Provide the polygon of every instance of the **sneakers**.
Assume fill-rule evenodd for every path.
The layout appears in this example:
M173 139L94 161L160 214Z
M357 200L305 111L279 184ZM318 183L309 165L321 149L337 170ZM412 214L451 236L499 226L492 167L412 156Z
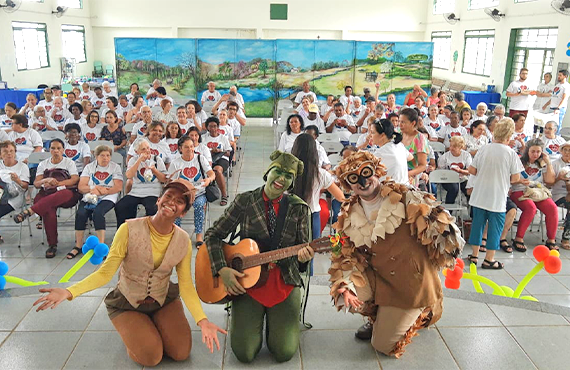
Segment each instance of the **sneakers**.
M371 340L373 327L372 323L369 320L368 322L361 326L355 333L355 337L361 340L365 340L367 341Z

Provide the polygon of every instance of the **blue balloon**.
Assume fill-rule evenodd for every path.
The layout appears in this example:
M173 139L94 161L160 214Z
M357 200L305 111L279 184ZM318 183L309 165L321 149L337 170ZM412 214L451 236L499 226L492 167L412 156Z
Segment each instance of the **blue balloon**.
M567 56L570 56L570 49L566 51Z
M94 249L94 255L98 257L103 257L107 256L109 252L109 248L106 244L102 243L99 243Z
M88 245L89 249L93 249L94 248L99 244L99 240L96 236L92 235L86 239L85 244Z
M95 255L94 255L90 258L90 262L94 265L98 265L102 263L103 259L103 257L99 257Z
M0 276L6 275L7 271L8 273L9 268L7 263L3 261L0 261Z
M5 288L6 282L6 278L5 280L4 276L0 276L0 290L2 290Z
M85 243L82 247L82 253L85 254L90 250L89 246L86 244Z

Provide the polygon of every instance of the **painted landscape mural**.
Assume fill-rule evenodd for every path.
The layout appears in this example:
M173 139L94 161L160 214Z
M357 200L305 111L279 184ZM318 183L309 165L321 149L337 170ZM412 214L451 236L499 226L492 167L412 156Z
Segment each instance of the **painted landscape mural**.
M310 81L311 88L321 100L328 94L342 95L347 84L353 86L355 94L362 95L366 86L375 92L375 83L379 84L381 99L385 99L390 92L396 94L398 104L402 104L405 96L416 84L428 89L431 83L433 44L421 42L375 42L320 40L177 39L130 38L115 38L117 81L119 93L127 93L131 83L137 82L142 92L146 92L155 78L161 79L167 91L177 104L182 104L191 99L199 99L208 81L214 81L221 94L226 93L233 84L245 100L247 115L253 117L271 117L278 99L295 98L304 80Z

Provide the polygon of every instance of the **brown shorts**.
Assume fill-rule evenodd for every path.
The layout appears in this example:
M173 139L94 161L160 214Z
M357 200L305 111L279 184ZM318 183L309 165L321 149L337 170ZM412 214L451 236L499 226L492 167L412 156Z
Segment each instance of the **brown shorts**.
M108 315L111 320L126 311L134 311L146 314L150 316L167 304L179 298L179 289L178 284L170 282L169 287L165 301L162 306L157 302L149 304L142 304L135 308L130 304L126 298L120 291L118 287L116 288L107 295L104 301L107 308Z

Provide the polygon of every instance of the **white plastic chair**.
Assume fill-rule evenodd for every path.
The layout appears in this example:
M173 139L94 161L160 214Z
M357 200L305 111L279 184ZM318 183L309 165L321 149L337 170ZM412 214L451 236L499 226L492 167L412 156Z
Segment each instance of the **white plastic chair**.
M124 129L127 134L132 132L134 128L135 124L136 123L131 123L124 125ZM130 136L128 135L127 135L128 137Z
M339 133L323 133L319 135L318 140L318 141L322 143L327 142L340 142L340 136L337 134Z
M439 184L456 184L460 187L461 181L460 177L458 173L452 170L447 170L440 169L432 171L429 175L429 179L430 183ZM462 193L460 189L456 199L456 203L450 204L443 203L441 204L446 210L451 211L457 211L458 216L464 211L468 212L468 207L463 205L462 198ZM442 188L438 187L438 199L442 200L442 194L441 189ZM463 222L461 222L460 228L461 228L463 233ZM460 216L459 218L463 221Z
M561 135L564 139L569 140L570 138L570 127L562 127L560 130L560 137Z
M429 141L429 146L437 153L445 153L445 146L443 143L439 142L437 142Z
M216 103L214 102L209 101L205 101L202 107L202 108L208 116L209 117L213 116L212 112L212 108L214 107Z
M112 153L114 153L114 145L112 141L102 140L95 140L97 141L92 141L88 143L91 152L94 152L98 145L105 145L109 147L110 147Z
M28 158L28 163L29 165L38 164L42 161L51 157L51 154L47 152L32 152Z
M356 144L361 135L364 135L362 134L357 133L350 135L349 140L350 145L355 145L356 147Z
M340 153L344 147L340 142L328 141L326 142L320 143L327 153Z
M56 139L65 140L65 135L63 132L59 131L45 131L40 134L41 137L43 142L51 141L52 140Z
M338 153L334 153L327 156L330 162L332 167L334 167L338 165L342 159L341 155Z

